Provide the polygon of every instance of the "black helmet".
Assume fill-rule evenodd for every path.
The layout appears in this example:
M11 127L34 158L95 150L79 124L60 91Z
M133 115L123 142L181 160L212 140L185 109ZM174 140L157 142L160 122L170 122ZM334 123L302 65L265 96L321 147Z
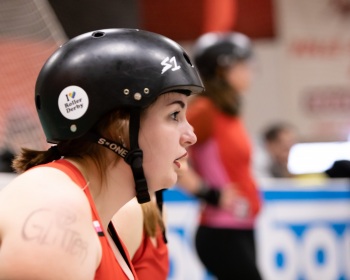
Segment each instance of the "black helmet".
M150 200L142 164L143 154L138 145L138 135L141 109L147 107L161 94L172 91L176 91L188 94L204 91L204 87L197 72L183 48L173 41L161 35L145 31L132 29L107 29L83 34L72 39L63 45L47 60L38 77L35 90L35 98L37 111L48 142L55 143L65 140L75 139L83 136L92 141L108 148L124 158L131 167L134 177L138 202L143 203ZM119 108L125 108L130 109L130 152L125 149L118 144L91 133L92 128L102 116L111 111Z
M142 108L153 102L160 94L171 91L181 90L190 93L203 91L203 86L198 74L185 51L175 42L163 36L146 31L131 29L106 29L83 34L72 39L60 47L47 61L41 70L36 83L35 94L36 108L48 142L57 143L63 140L73 139L84 135L106 113L119 107Z
M210 78L215 76L217 67L226 67L238 61L249 59L253 54L251 41L245 34L234 32L229 33L209 32L199 37L195 43L193 49L194 62L203 78Z

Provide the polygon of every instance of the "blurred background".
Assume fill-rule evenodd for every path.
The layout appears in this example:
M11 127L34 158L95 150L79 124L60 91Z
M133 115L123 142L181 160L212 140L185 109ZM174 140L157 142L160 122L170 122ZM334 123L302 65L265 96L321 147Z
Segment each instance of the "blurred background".
M338 159L350 159L350 0L168 0L0 0L0 153L4 161L11 159L21 146L36 149L46 148L45 138L35 112L34 99L34 89L36 78L42 65L51 53L67 40L81 33L104 28L139 28L163 34L180 43L190 54L193 42L202 34L211 31L236 31L244 33L253 39L255 52L253 85L244 96L244 120L255 147L256 162L265 161L262 134L266 127L276 122L290 123L297 131L298 137L292 153L290 168L295 173L323 172ZM266 203L258 224L259 260L266 279L292 279L339 280L350 279L350 215L348 183L337 181L307 184L303 182L301 192L299 182L276 181L261 181L260 185ZM170 279L208 279L192 249L191 240L197 217L198 203L187 197L169 195L170 228L169 232L172 257L172 267Z
M33 96L35 80L40 68L50 53L66 40L84 32L104 28L118 27L139 28L163 34L179 42L190 52L194 40L207 31L236 31L244 33L253 39L256 54L254 65L254 82L244 99L245 105L244 118L251 137L259 142L263 129L270 124L279 121L289 122L297 128L299 142L321 142L348 141L350 132L350 0L312 0L308 1L296 0L221 0L217 1L205 0L180 0L174 1L150 0L0 0L0 6L1 94L0 113L0 151L8 148L16 151L18 144L28 144L35 148L46 144L39 141L41 132L37 127L38 120L36 116L29 118L33 110Z

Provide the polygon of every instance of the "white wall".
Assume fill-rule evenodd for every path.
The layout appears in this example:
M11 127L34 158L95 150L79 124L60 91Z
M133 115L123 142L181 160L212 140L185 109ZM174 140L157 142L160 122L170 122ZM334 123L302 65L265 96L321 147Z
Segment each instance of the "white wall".
M257 62L255 83L245 98L244 116L249 131L255 138L265 126L276 120L285 120L295 124L304 140L309 141L343 141L347 139L350 132L350 13L343 13L337 3L348 1L311 0L275 0L276 12L277 36L272 40L256 40L256 46ZM314 111L308 107L311 103L315 106Z

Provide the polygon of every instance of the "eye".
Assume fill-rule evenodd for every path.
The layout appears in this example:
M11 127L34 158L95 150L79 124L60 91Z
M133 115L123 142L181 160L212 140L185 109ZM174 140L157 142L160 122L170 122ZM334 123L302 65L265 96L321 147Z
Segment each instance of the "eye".
M171 114L171 118L176 121L178 121L178 114L181 112L177 111Z

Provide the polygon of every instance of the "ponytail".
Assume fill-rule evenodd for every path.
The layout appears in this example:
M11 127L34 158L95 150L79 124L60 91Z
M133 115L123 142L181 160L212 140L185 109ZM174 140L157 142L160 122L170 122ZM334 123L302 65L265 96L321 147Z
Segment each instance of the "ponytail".
M53 146L46 151L38 151L25 148L22 148L21 153L15 157L15 158L12 163L12 168L18 173L22 173L27 170L40 164L43 164L48 163L61 158L61 156L57 146Z
M15 158L12 163L12 168L18 173L22 173L27 170L38 165L48 163L61 158L62 156L72 158L81 158L85 156L89 157L94 160L102 177L103 172L107 167L108 163L103 155L106 149L91 141L88 141L84 136L78 138L63 140L56 145L53 146L46 151L38 151L25 148L22 148L21 153L17 156ZM126 145L129 145L128 140L128 127L130 115L129 111L126 109L118 109L107 114L94 126L92 130L103 136L115 141L119 141L119 138L125 139ZM116 156L116 161L120 160L120 158Z

